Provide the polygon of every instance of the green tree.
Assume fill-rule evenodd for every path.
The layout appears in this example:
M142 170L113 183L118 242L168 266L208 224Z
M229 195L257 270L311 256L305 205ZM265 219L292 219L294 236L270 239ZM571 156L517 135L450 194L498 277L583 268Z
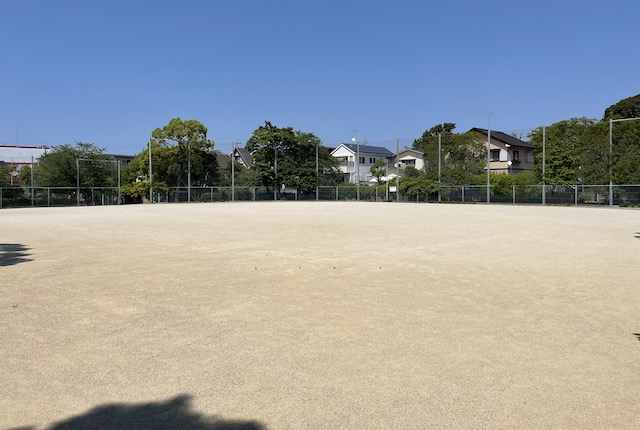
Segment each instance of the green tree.
M188 174L190 160L191 186L207 186L216 185L218 178L217 157L213 150L215 142L207 139L207 128L198 121L192 119L183 121L179 118L175 118L162 128L157 128L152 132L151 140L153 171L153 180L165 183L169 186L179 187L188 185L189 181ZM146 163L148 173L148 152L145 161L140 160L140 164ZM146 147L143 152L148 151Z
M540 126L530 134L531 142L534 146L535 171L539 179L550 185L564 185L581 183L588 184L603 184L608 182L608 149L605 125L596 120L583 117L560 121L546 128L545 159L545 177L542 178L543 130Z
M379 159L370 167L370 171L372 175L376 180L377 184L381 184L382 182L382 178L385 177L387 164L385 160Z
M292 127L278 128L267 121L264 126L257 128L247 142L246 147L253 155L253 164L251 168L263 186L279 188L282 184L298 188L303 192L310 192L315 189L317 183L321 185L334 185L338 173L338 162L321 143L320 139L311 133L294 130ZM318 154L318 173L316 169L316 150Z
M75 146L65 144L53 147L51 151L44 154L40 157L38 166L34 168L35 182L36 186L55 187L75 187L77 183L77 159L78 161L81 187L110 187L117 186L117 176L112 157L105 154L105 149L97 147L90 143L76 142Z
M615 104L607 108L604 113L603 119L607 121L611 118L614 119L631 118L635 118L640 117L640 94L627 98L621 100Z
M13 172L13 168L10 166L0 166L0 187L6 187L10 186L11 180L10 176Z
M438 192L439 186L438 181L428 177L427 173L416 169L412 166L407 166L404 171L404 175L399 180L399 191L403 194L411 196L421 195L425 196L432 195Z
M636 184L640 183L640 120L633 120L631 121L617 122L612 124L612 160L613 182L619 184ZM640 118L640 94L635 96L624 99L609 107L605 110L602 122L606 124L607 131L608 133L609 119L615 120L633 118Z
M438 139L441 135L441 152L440 157L441 163L441 180L443 184L458 185L465 185L473 183L475 177L482 172L486 164L485 159L486 155L483 136L474 132L454 133L455 123L443 123L426 130L421 137L413 141L413 148L422 151L425 155L426 164L424 169L427 179L438 182Z

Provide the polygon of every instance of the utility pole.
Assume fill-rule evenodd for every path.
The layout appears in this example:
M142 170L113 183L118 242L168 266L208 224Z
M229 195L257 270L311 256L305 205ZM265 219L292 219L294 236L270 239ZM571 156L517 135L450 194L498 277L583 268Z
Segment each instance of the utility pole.
M231 183L232 193L232 199L231 197L232 202L235 201L235 148L236 146L235 141L232 145L231 164L231 179L232 185Z
M148 143L149 155L149 183L150 187L149 192L149 204L153 203L153 195L152 174L152 151L151 138Z
M488 128L487 151L487 186L486 195L487 203L490 203L490 152L491 130L491 115L493 115L493 113L489 113L488 116L489 128Z
M439 186L438 191L438 202L441 202L441 133L438 133L438 182Z
M546 126L543 126L543 145L542 168L542 180L543 184L542 191L542 204L545 205L546 203L546 181L545 174L546 152Z

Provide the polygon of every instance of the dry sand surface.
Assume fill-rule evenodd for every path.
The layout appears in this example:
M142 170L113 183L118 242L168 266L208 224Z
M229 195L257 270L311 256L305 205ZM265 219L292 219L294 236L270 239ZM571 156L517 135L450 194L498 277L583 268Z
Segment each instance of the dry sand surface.
M640 211L629 209L556 207L325 202L228 203L20 209L0 210L0 428L113 429L119 428L256 429L434 428L441 429L639 429L640 421Z

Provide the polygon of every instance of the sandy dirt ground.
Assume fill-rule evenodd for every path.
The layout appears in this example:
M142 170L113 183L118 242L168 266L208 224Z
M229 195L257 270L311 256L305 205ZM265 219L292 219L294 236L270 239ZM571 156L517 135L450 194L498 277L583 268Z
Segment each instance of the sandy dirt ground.
M0 428L49 429L181 428L202 429L391 429L640 429L640 210L626 209L524 206L320 202L227 203L19 209L0 210Z

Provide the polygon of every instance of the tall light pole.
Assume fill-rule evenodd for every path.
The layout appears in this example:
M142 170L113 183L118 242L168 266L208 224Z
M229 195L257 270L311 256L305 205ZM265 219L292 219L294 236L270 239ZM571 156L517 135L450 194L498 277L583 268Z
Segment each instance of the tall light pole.
M546 180L545 176L546 154L546 126L543 126L543 143L542 166L542 181L543 185L542 190L542 204L545 205L546 203Z
M490 151L491 129L491 115L493 115L493 113L489 113L488 116L488 128L487 151L487 192L486 190L487 203L490 203Z
M274 201L278 200L277 199L277 142L278 141L274 142L274 192Z
M153 195L152 174L152 152L151 139L150 139L148 144L149 154L149 183L150 187L149 192L149 204L153 203Z
M234 168L235 162L235 143L234 141L232 145L231 164L231 185L232 197L231 196L232 203L235 199L235 166Z
M400 197L399 190L399 175L400 171L399 152L399 139L396 139L396 202L400 202L399 197Z
M441 133L438 133L438 182L439 186L438 191L438 202L441 202Z
M352 143L356 144L357 151L356 152L356 162L355 166L356 174L356 185L357 197L357 201L360 201L360 186L359 165L359 157L360 159L359 153L360 155L359 146L359 142L356 142L356 138L352 138Z
M319 147L319 142L316 142L315 154L316 168L316 201L320 200L319 199L319 153L318 155Z
M609 185L609 205L613 207L613 186L612 179L613 169L612 150L613 146L612 133L612 127L614 122L622 122L629 121L640 120L640 116L635 118L631 118L617 119L615 120L610 118L609 123L609 141L610 145L609 162L610 166L609 167L609 174L610 178Z
M188 189L188 202L191 202L191 139L189 139L188 142L188 181L187 185Z

